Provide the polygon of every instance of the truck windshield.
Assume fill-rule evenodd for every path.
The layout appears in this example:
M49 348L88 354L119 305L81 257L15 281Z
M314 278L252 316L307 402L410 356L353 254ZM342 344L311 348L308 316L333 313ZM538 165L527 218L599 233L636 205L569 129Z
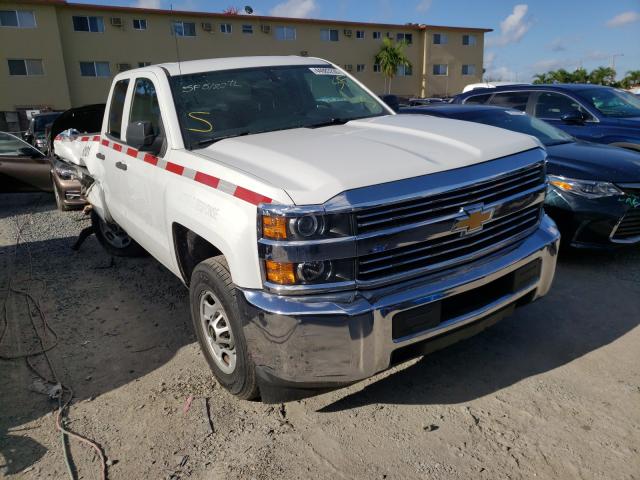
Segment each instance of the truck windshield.
M314 128L345 123L351 120L388 114L379 101L338 70L326 65L268 67L215 71L171 77L176 109L186 148L197 149L221 139L250 134L304 127Z

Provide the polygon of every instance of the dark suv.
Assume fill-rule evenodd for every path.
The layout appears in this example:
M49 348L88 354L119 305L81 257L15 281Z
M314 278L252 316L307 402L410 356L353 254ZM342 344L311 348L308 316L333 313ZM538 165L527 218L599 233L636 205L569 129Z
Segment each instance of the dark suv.
M582 140L618 146L640 151L640 98L621 90L610 87L586 84L554 84L552 85L518 85L477 89L459 95L454 98L453 103L478 104L487 104L518 109L547 122Z

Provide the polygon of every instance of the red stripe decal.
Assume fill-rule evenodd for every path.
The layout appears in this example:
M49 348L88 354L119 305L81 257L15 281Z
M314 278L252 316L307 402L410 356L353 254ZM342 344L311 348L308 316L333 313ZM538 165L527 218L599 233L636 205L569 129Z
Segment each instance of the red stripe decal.
M120 144L114 143L113 142L112 148L117 151L120 152L122 151L122 146Z
M155 166L158 162L158 158L150 154L145 154L143 160L147 163L151 164Z
M196 174L194 178L194 180L198 182L209 186L213 188L217 188L219 183L219 179L213 176L200 172L196 172Z
M92 138L93 141L98 141L100 140L100 136L93 136L93 140Z
M138 151L137 150L132 148L128 148L126 154L127 152L127 155L132 157L137 158Z
M103 145L108 147L109 145L109 141L105 139L104 139L101 141L102 145Z
M170 162L167 162L166 166L166 170L179 175L183 175L182 174L184 170L184 167Z
M262 195L249 190L239 186L237 186L235 191L234 196L252 204L257 205L262 202L265 203L271 203L271 199Z
M80 141L85 142L89 140L89 137L85 136L80 139L82 140Z

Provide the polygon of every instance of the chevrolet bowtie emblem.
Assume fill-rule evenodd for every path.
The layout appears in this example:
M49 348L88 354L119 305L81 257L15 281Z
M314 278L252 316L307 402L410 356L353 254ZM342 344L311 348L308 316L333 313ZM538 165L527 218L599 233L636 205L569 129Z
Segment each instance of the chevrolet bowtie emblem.
M494 214L494 209L485 210L481 208L470 210L463 210L461 216L455 220L451 230L454 232L461 232L464 234L470 234L482 230L484 224L492 219Z

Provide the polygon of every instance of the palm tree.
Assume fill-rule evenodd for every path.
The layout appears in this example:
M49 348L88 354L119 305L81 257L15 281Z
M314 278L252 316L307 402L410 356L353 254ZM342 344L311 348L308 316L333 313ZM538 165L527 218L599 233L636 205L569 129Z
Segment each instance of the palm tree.
M557 83L572 83L573 79L572 74L565 69L560 69L549 72L549 74L553 81Z
M587 83L589 80L589 75L586 69L582 68L577 68L572 74L572 82L575 83Z
M612 84L615 80L616 71L610 67L599 67L590 72L590 79L591 83L604 85L608 85Z
M380 67L381 71L385 78L385 89L389 94L391 91L391 80L396 75L398 68L402 66L407 67L412 67L411 63L405 54L404 49L407 44L403 41L395 43L389 38L385 36L379 51L376 55L374 60Z
M551 83L551 80L552 81L547 73L538 73L540 74L535 74L533 78L534 78L533 83L536 84L544 84Z
M636 85L640 85L640 70L633 70L627 72L625 77L624 78L621 83L625 88L629 88L634 86Z

